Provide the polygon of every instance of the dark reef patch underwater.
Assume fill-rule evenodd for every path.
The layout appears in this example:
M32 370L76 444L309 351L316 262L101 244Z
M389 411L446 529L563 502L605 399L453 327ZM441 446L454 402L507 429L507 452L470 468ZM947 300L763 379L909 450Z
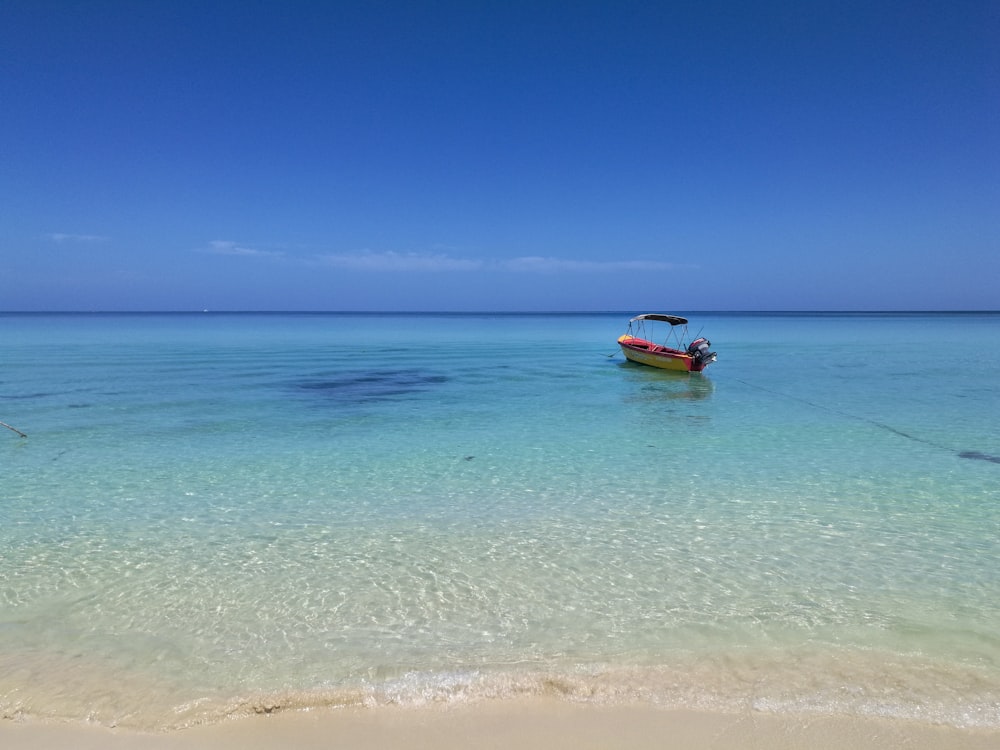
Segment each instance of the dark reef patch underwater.
M965 451L958 453L959 457L970 459L981 460L1000 464L1000 456L991 455L976 451Z
M308 393L340 403L361 404L394 400L425 392L448 381L447 376L427 371L404 369L340 373L331 376L306 379L295 383L294 388L300 392Z

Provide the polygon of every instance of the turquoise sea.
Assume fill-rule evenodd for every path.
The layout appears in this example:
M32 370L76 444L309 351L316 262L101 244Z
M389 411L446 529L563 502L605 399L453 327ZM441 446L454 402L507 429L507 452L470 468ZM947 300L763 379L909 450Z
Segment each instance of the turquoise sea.
M1000 314L690 314L693 332L709 337L720 358L702 375L676 375L624 362L614 343L632 313L571 315L223 314L0 314L0 418L29 437L0 428L0 716L161 729L286 708L483 701L512 696L555 695L577 701L778 712L892 716L965 727L1000 728Z

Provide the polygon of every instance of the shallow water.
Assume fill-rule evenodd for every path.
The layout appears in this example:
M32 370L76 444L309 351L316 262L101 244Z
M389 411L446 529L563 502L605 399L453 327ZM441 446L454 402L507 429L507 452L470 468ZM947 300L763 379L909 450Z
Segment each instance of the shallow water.
M964 726L1000 726L1000 449L1000 316L984 314L826 315L694 315L720 356L704 375L679 376L609 358L629 315L191 315L0 315L0 418L30 435L1 434L0 714L82 719L147 728L179 726L275 707L475 700L552 691L576 700L899 716Z

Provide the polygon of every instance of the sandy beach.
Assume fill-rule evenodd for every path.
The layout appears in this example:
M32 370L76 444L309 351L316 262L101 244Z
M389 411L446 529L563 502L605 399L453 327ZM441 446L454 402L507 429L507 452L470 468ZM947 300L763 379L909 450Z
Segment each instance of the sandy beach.
M76 750L208 750L268 750L279 748L393 748L451 750L461 748L521 748L525 750L632 748L676 748L722 750L864 749L907 748L914 750L989 750L1000 747L1000 731L953 728L874 718L775 715L756 712L725 714L634 706L599 707L536 699L451 707L320 710L275 714L157 734L78 725L9 721L0 722L0 746L10 749L53 750L72 747Z

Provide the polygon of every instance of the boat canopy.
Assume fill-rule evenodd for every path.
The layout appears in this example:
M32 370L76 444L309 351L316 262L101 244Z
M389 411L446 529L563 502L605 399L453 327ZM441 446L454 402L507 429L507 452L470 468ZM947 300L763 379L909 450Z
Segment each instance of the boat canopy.
M678 316L652 313L654 314L644 314L634 317L632 321L652 320L669 323L671 326L684 325L688 323L688 319Z

